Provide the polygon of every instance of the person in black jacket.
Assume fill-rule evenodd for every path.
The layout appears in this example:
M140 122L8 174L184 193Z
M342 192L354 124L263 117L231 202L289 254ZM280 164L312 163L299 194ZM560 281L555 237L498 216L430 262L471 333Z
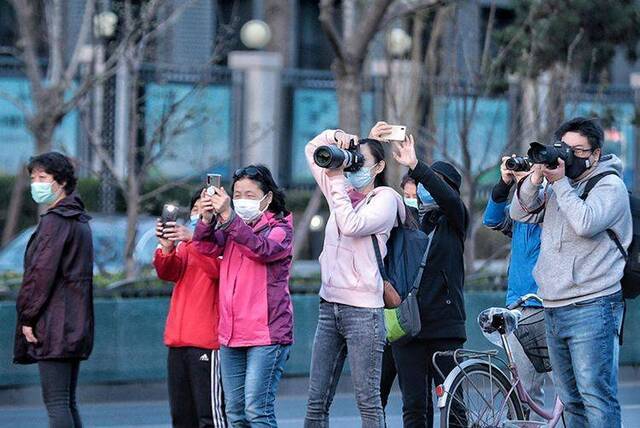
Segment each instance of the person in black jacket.
M468 212L460 196L461 176L453 165L443 161L434 162L431 166L417 160L413 137L409 136L404 142L395 143L394 157L397 162L410 168L409 176L418 183L420 227L432 240L426 265L417 295L420 309L422 329L419 335L408 343L401 345L392 344L392 348L403 398L403 419L405 427L433 427L432 384L438 385L444 382L432 365L433 352L459 349L466 342L464 298L463 294L464 272L463 252L468 223ZM450 359L437 361L446 376L455 364Z
M39 223L26 248L23 281L16 303L18 315L14 351L14 363L21 364L38 363L44 401L48 412L50 427L82 427L75 397L80 361L88 358L93 347L94 327L93 298L93 248L89 217L80 198L74 192L77 180L70 160L58 152L50 152L31 158L28 168L31 178L31 193L35 202L45 207Z

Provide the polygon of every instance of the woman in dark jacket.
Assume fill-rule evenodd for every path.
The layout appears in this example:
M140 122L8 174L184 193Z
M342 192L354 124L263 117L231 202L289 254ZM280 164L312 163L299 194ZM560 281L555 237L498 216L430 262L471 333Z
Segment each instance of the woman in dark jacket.
M76 406L75 395L80 361L88 358L93 347L94 324L92 293L93 248L89 218L80 199L74 192L77 180L73 166L67 157L55 152L50 152L31 158L28 168L31 178L31 193L35 202L44 206L39 223L27 246L24 262L24 277L17 301L17 313L18 317L14 351L14 362L20 364L38 363L44 401L48 412L50 427L82 427L81 420Z
M420 309L422 330L416 338L403 345L392 344L392 350L398 371L398 376L403 398L403 419L405 427L433 427L432 383L441 384L443 380L431 363L434 352L459 349L466 341L464 300L463 295L464 269L463 252L468 223L468 212L460 196L461 177L453 165L441 161L435 162L430 166L416 159L413 137L409 136L403 143L396 143L394 157L399 163L410 168L409 175L418 184L419 218L421 229L431 237L432 241L417 295ZM446 376L453 367L453 360L438 361ZM464 420L464 414L460 412L460 421Z

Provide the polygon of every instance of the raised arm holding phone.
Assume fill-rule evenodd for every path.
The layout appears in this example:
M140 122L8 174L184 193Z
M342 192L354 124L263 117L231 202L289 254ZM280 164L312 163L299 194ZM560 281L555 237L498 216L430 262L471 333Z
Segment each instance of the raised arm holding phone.
M293 225L291 213L286 209L284 193L277 186L268 168L261 165L250 165L235 171L229 193L222 187L214 187L213 195L207 188L201 194L201 219L197 224L193 238L199 251L216 257L221 256L219 341L221 346L222 377L228 421L233 426L275 425L274 401L292 341L293 321L292 304L288 286L292 256Z

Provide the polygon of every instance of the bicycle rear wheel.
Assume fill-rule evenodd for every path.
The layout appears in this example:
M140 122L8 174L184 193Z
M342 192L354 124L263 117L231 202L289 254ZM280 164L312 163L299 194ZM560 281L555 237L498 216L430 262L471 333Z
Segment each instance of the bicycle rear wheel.
M490 371L488 364L476 363L467 367L456 375L447 394L445 405L441 410L441 428L449 427L482 428L502 427L507 420L519 420L524 419L522 405L515 391L511 391L511 381L500 371L493 366Z

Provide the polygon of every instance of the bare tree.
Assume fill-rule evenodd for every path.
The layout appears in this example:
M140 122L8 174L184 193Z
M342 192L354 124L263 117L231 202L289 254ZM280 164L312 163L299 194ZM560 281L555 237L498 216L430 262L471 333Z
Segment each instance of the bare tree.
M127 229L125 249L125 271L128 279L136 275L134 255L137 225L143 204L150 199L201 174L205 171L194 171L190 174L185 174L182 179L168 183L145 194L143 189L150 176L151 171L168 152L176 138L193 129L203 125L206 120L204 109L188 105L190 100L203 89L207 82L207 75L210 71L210 66L222 53L228 43L218 43L212 58L202 66L204 76L184 94L180 96L174 96L165 103L152 129L148 128L150 124L145 119L144 107L147 100L142 72L148 53L149 44L156 40L166 28L174 24L189 3L183 3L180 7L172 8L172 2L150 2L138 8L127 0L122 11L124 31L131 34L137 30L136 37L131 37L127 40L117 66L122 68L128 77L126 90L128 94L127 115L129 119L126 142L126 174L118 171L114 161L101 144L99 137L87 130L90 142L97 156L109 171L125 197L127 212Z

